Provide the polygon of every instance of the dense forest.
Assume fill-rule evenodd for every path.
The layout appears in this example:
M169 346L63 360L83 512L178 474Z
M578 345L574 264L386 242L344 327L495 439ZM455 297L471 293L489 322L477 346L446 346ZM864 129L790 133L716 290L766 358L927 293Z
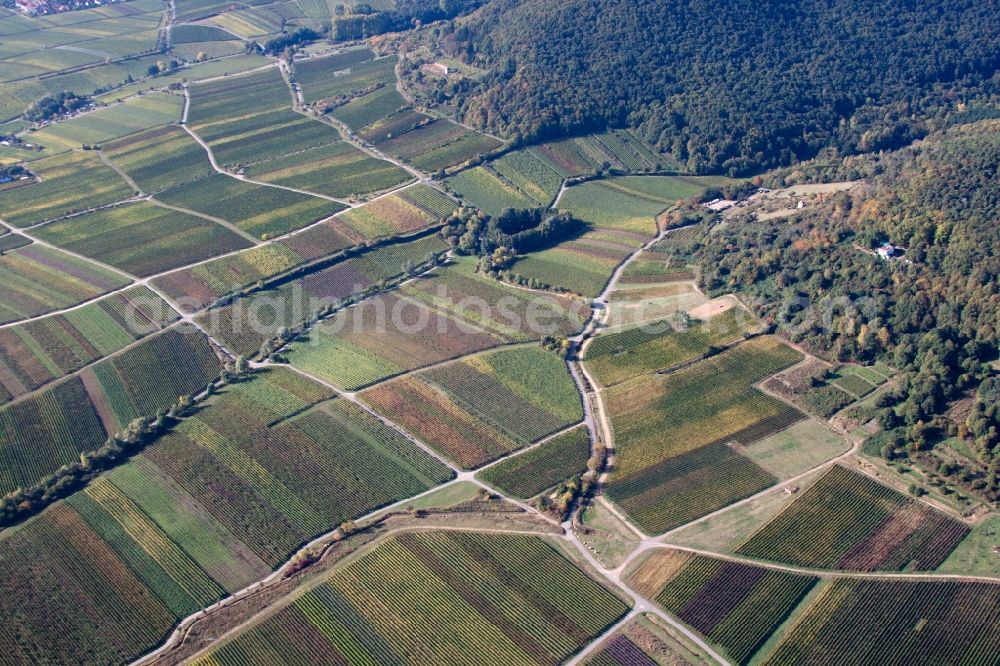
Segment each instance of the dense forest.
M997 403L1000 385L994 377L1000 334L1000 120L955 126L897 152L848 159L836 165L802 165L764 179L765 184L781 185L793 180L868 175L864 184L796 212L791 218L762 221L741 218L705 237L698 253L705 288L717 293L736 290L795 341L833 360L884 361L904 371L899 386L881 402L879 420L888 435L881 438L887 456L917 453L936 438L956 435L968 440L987 470L982 487L995 499L1000 491L1000 416ZM949 423L939 417L955 399L975 394L973 409L964 423ZM871 249L886 241L906 249L901 257L889 260L877 258Z
M900 148L942 125L942 118L972 98L994 99L1000 89L1000 5L976 0L923 0L803 0L793 3L770 0L567 0L557 3L534 0L494 0L467 18L426 33L438 48L491 71L481 84L442 82L438 95L448 95L468 122L525 141L615 126L641 127L642 134L695 172L722 171L737 174L811 158L823 148L832 145L844 153Z

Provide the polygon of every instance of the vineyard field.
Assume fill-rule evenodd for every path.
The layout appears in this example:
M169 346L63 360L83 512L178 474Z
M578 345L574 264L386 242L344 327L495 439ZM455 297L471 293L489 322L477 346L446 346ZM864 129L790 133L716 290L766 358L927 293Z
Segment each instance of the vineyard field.
M381 384L362 393L361 397L376 409L404 427L430 446L466 469L478 467L582 420L580 399L561 359L539 348L522 348L483 354Z
M109 433L123 431L132 420L139 417L154 417L160 409L166 409L176 402L179 396L198 393L223 370L220 361L204 335L199 332L183 332L176 327L149 338L120 354L85 369L80 375L95 409Z
M406 101L392 85L384 85L372 92L356 98L334 110L330 115L342 122L352 130L357 131L395 113L408 106Z
M364 301L325 320L311 331L309 339L294 343L287 356L294 366L347 390L355 390L404 372L496 346L499 342L490 335L468 327L465 323L431 311L416 302L405 300L393 294L383 294Z
M410 266L417 266L426 261L431 253L443 251L446 246L439 236L433 234L412 241L387 245L369 250L328 267L308 272L293 280L283 282L274 287L255 292L232 305L212 309L198 318L198 322L235 353L249 355L256 353L267 339L275 335L281 327L292 328L304 323L323 307L337 304L344 298L358 294L379 283L400 278Z
M0 330L0 403L27 393L114 352L176 321L178 314L146 287L139 286L113 295L69 312Z
M874 666L889 663L957 663L979 666L994 664L1000 651L1000 625L996 620L996 609L1000 604L1000 585L988 582L833 580L791 628L778 645L761 663L771 666L806 664L813 666L830 666L843 663L844 655L850 655L851 662L863 666Z
M480 418L491 423L515 439L528 444L583 419L581 400L563 360L554 354L538 347L523 347L487 353L426 371L420 376L445 392L452 400Z
M178 302L185 311L194 312L210 305L222 297L266 279L285 272L305 262L306 258L283 243L272 243L216 259L191 268L179 270L157 277L153 281L156 287ZM345 242L344 237L334 232L331 236L340 242Z
M74 152L40 159L31 163L31 171L42 181L3 191L0 201L0 216L9 224L20 227L25 227L53 219L125 200L135 194L124 180L112 169L102 163L97 154L90 152Z
M587 297L595 297L603 290L615 268L644 241L643 237L632 233L607 230L587 231L578 238L562 242L556 246L521 256L510 270L526 278L537 280L545 284L562 288Z
M802 418L801 413L753 388L753 384L801 359L800 353L769 337L759 337L669 375L647 375L613 386L604 393L615 436L618 464L609 481L607 495L646 530L657 534L761 490L775 481L774 477L727 445L732 440L744 445L783 429ZM739 483L732 483L726 476L732 472ZM701 477L712 478L702 488ZM681 502L672 494L680 492Z
M812 577L723 560L669 549L656 549L629 573L628 580L639 591L714 643L721 646L735 663L746 663L778 627L818 580Z
M587 666L695 666L706 663L681 642L664 627L664 622L650 614L644 614L628 622L602 643L600 647L583 662Z
M51 124L32 134L31 140L55 153L78 149L83 145L100 145L107 141L156 126L179 121L183 105L183 99L180 95L152 93L128 100L120 104L104 108L55 124Z
M452 477L449 470L352 403L333 399L326 389L288 370L269 370L225 388L198 412L122 466L20 526L0 533L0 562L12 572L0 582L0 618L10 630L0 640L7 658L63 662L83 652L104 663L130 661L160 642L180 618L266 575L303 543L343 521L420 492ZM57 627L66 640L52 641L46 632Z
M295 635L301 651L320 663L338 659L338 663L463 664L553 664L562 662L626 613L628 606L569 562L554 546L536 536L498 535L441 531L405 533L383 541L353 561L334 571L323 583L286 604L195 662L198 666L238 664L267 664ZM373 613L373 601L381 611Z
M366 193L384 190L397 186L412 178L404 169L389 162L371 157L346 142L340 142L306 150L282 157L253 165L245 171L246 175L256 180L313 192L334 197L355 197Z
M686 329L676 330L666 321L647 323L642 326L599 335L587 348L585 362L593 377L602 385L608 386L622 382L635 376L669 368L706 354L711 348L725 345L738 340L757 325L743 309L733 308L720 315L706 321L693 321Z
M225 253L248 247L252 243L227 228L203 218L161 207L146 201L139 202L94 212L45 225L36 231L39 238L70 251L87 256L139 277L155 274Z
M590 450L590 435L586 427L580 427L548 440L535 448L501 462L480 473L479 478L507 494L520 499L528 499L570 478L586 471Z
M439 216L408 200L399 192L377 198L363 205L340 214L338 219L356 233L366 239L373 239L418 231L439 222L443 216ZM423 184L417 184L407 190L419 189L424 190L433 189ZM446 198L445 195L435 192L438 196Z
M334 56L295 61L296 78L302 88L306 103L318 102L344 95L352 95L369 89L375 86L393 86L395 82L395 73L396 57L386 57L374 59L374 55L369 49L358 49Z
M934 570L970 531L965 525L862 474L838 465L832 467L821 479L773 520L747 539L735 552L747 556L805 566L853 570Z
M132 177L146 193L153 194L190 181L201 179L213 173L208 157L204 149L186 132L178 126L170 125L156 128L120 139L103 146L103 151L108 158Z
M188 120L189 126L210 145L218 163L228 167L244 166L294 153L303 150L340 142L340 136L336 129L322 122L308 118L291 110L291 92L276 67L261 71L190 86L191 103Z
M58 309L73 306L129 284L129 280L116 273L60 251L36 244L32 244L5 252L0 257L0 282L3 286L0 296L0 324L37 316Z
M468 203L492 215L497 215L506 209L525 209L537 207L539 203L530 198L511 183L507 182L487 167L479 166L465 170L445 181Z
M510 288L476 271L476 260L471 257L457 257L453 263L437 270L431 278L411 282L401 286L402 294L437 310L470 321L479 327L510 342L536 340L546 334L561 337L570 335L580 330L589 313L589 307L583 300L561 295L551 295Z
M88 367L77 377L45 389L26 400L4 408L3 469L12 470L7 476L7 484L30 485L62 464L73 461L76 452L95 449L104 442L104 435L120 431L133 419L140 416L154 416L159 409L165 409L174 403L178 396L200 390L222 370L203 335L183 335L170 330L145 341L112 358ZM32 445L33 440L46 441L46 447ZM42 418L50 406L54 416ZM72 419L63 421L71 413Z
M156 198L167 204L183 208L224 220L254 237L264 239L285 234L331 216L346 207L342 204L321 198L277 188L246 183L222 174L214 174L205 178L184 184L158 194Z

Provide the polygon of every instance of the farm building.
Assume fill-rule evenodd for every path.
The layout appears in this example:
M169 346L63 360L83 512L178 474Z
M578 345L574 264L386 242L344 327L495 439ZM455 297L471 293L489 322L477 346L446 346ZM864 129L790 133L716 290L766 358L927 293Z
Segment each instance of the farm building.
M718 198L704 204L706 207L715 212L720 212L729 208L735 205L736 201Z
M883 259L890 259L899 256L901 253L900 249L889 243L885 243L876 249L876 252L879 257Z

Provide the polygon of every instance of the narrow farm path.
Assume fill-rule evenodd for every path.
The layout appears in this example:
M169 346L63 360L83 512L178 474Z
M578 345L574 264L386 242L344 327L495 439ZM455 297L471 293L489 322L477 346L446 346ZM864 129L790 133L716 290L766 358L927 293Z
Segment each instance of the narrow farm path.
M419 448L452 470L458 478L462 478L464 472L448 459L438 452L425 444L407 431L403 427L374 410L364 402L357 398L355 394L348 393L327 381L311 373L307 372L289 364L278 363L271 361L266 361L261 363L255 363L253 367L282 367L311 380L325 387L338 396L353 403L388 427L404 437Z
M255 237L231 223L221 218L197 211L169 204L168 204L151 196L146 199L156 206L204 219L219 225L249 241L255 245L259 245L262 243L261 239Z
M85 306L112 296L138 285L147 286L155 291L153 282L162 277L208 264L215 261L235 256L247 251L247 249L240 249L220 254L137 279L135 283L118 288L68 307L57 309L38 315L0 324L0 330L77 310ZM258 245L263 246L279 243L297 235L305 233L314 228L328 223L336 217L336 213L298 229L273 237L266 241L258 241ZM22 236L32 242L36 242L35 238L28 233L39 225L22 229L9 224L0 219L0 225L17 235ZM399 189L379 195L370 201L374 201L416 185L418 183L411 183ZM135 201L146 201L146 197L132 199L107 206L112 207ZM419 230L413 234L406 234L395 237L403 239L415 234L423 233L427 230ZM325 261L330 257L323 257L314 261ZM92 263L97 263L88 258L83 258ZM303 267L296 265L295 270ZM195 312L201 312L204 307Z
M68 214L49 219L23 227L19 227L20 231L30 232L39 228L61 221L75 218L92 213L110 209L145 200L147 196L140 194L122 200L102 205L81 210Z
M185 130L205 151L209 159L210 164L216 172L241 181L263 187L275 188L324 199L338 203L346 207L352 206L351 202L343 199L301 189L269 183L248 178L244 175L232 173L220 167L212 150L208 143L206 142L184 122L182 126ZM185 97L189 99L189 92L186 86L184 90Z
M131 188L136 192L136 196L141 197L145 196L145 193L140 186L127 172L112 161L103 150L98 150L97 152L100 159L104 164L116 172L122 179L126 181Z
M407 163L392 157L382 152L370 144L362 140L345 124L327 115L315 116L307 112L303 93L300 86L292 83L291 79L294 62L290 65L283 60L279 60L279 69L290 91L292 99L292 110L306 117L318 122L322 122L335 128L343 140L372 157L386 161L406 171L418 181L435 187L440 190L440 186L427 175Z

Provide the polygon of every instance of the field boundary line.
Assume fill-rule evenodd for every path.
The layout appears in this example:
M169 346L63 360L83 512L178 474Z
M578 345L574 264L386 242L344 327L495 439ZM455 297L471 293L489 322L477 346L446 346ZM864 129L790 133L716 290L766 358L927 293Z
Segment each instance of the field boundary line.
M147 201L156 206L197 217L221 226L250 242L255 246L261 245L262 241L254 237L247 232L237 227L236 225L225 220L205 213L166 203L152 196L148 196Z
M552 440L562 435L580 428L586 426L586 421L580 421L548 435L523 448L511 452L471 470L478 475L478 474L509 460L520 456L547 443Z
M963 574L924 572L860 571L829 569L820 569L787 564L771 560L762 560L729 553L724 553L669 543L652 544L645 550L672 549L748 565L802 575L806 575L823 578L885 579L930 581L953 580L971 582L1000 583L1000 577Z

